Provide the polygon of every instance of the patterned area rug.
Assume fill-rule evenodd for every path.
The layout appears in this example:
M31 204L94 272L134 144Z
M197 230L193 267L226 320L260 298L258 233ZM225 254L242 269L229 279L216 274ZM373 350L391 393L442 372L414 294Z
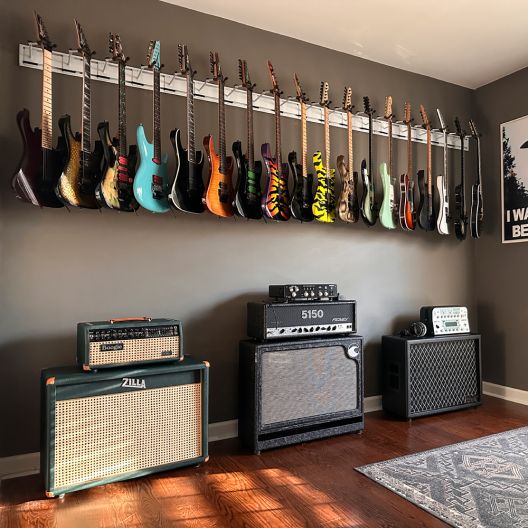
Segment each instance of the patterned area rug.
M356 468L360 472L453 526L462 528L485 527L528 527L528 426L518 429L407 456Z

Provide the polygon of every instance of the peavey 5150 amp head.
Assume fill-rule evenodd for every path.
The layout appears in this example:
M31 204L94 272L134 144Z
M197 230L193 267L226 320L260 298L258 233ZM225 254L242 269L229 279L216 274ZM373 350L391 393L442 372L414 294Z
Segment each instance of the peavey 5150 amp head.
M156 319L142 317L136 318L113 319L108 321L77 323L77 360L84 370L89 370L136 364L179 360L183 360L183 346L182 325L180 320L162 318Z
M325 303L317 302L276 303L264 302L250 302L247 306L247 332L248 336L261 340L305 337L356 333L356 302L352 300L340 300Z

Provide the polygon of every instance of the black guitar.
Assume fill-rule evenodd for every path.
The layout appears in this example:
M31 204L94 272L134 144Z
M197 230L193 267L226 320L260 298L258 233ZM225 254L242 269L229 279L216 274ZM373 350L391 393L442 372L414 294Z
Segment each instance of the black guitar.
M361 172L363 187L363 192L361 200L361 206L360 210L362 219L368 226L372 226L376 223L378 216L378 211L375 194L374 177L372 169L372 144L373 124L372 119L375 112L370 105L369 97L363 97L364 107L364 111L368 116L368 165L366 159L362 159Z
M460 183L455 186L455 206L454 223L455 235L458 240L465 240L467 235L467 217L465 195L464 157L464 149L465 131L462 130L458 116L454 120L457 133L460 139L461 145L461 174Z
M422 118L423 124L427 134L427 162L426 166L427 174L425 175L423 170L418 171L418 185L420 194L420 198L418 208L418 225L423 229L427 231L431 231L435 230L436 224L436 215L434 203L434 191L432 177L432 163L431 140L431 125L424 107L420 104L420 113Z
M477 174L476 183L472 185L472 197L470 215L470 224L471 236L476 239L480 237L481 233L483 217L483 201L482 194L481 171L481 152L480 135L473 120L469 120L469 124L472 137L477 141Z
M253 90L255 86L251 81L246 61L239 59L239 77L242 84L245 88L247 97L247 109L246 113L247 121L247 158L243 155L241 141L235 141L232 146L238 174L235 190L235 196L233 205L235 213L240 216L252 219L260 219L262 215L261 199L262 201L261 186L262 163L254 159L253 107Z
M313 199L313 175L308 173L307 164L307 132L306 109L306 103L308 99L303 91L299 80L296 74L294 74L294 79L296 90L296 98L300 105L301 115L301 163L298 163L296 151L289 152L288 161L294 180L294 187L292 199L290 206L293 217L300 221L307 222L312 221L314 217L312 209Z
M204 160L202 152L195 150L194 94L193 76L195 72L192 68L189 57L187 46L183 45L178 45L180 73L186 76L187 86L187 151L181 144L181 129L171 130L170 137L176 156L176 168L175 177L169 197L171 203L178 209L184 212L195 213L202 213L205 209L203 202L203 197L205 188L202 175Z

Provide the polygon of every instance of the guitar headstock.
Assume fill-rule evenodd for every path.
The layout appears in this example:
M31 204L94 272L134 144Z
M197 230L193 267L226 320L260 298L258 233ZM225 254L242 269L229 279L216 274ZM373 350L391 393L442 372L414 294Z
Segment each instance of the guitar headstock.
M475 123L472 119L469 120L469 125L472 138L479 139L481 135L478 130Z
M147 67L150 69L160 70L162 66L160 60L160 41L155 41L151 40L149 44L149 48L147 54Z
M443 132L447 132L447 126L444 120L441 112L440 109L437 109L437 113L440 125L440 128Z
M351 112L353 107L352 102L352 89L349 85L347 88L346 86L344 90L343 103L343 110L347 112Z
M187 46L186 45L178 44L178 60L180 73L183 75L188 75L192 77L195 72L194 72L191 64Z
M392 100L392 96L387 96L385 100L384 117L384 118L388 120L392 120L394 116L393 117Z
M329 94L329 83L325 81L321 81L320 92L320 102L319 100L320 105L324 107L328 107L330 105Z
M38 38L38 43L41 48L45 50L51 51L55 46L50 39L46 28L44 24L41 16L35 11L34 13L35 19Z
M112 60L116 62L127 62L129 58L125 56L123 51L121 42L118 34L109 33L109 50Z
M249 71L246 60L238 59L239 67L239 77L241 84L247 89L245 90L251 91L255 88L255 84L251 82Z
M78 50L80 54L84 57L88 59L96 52L92 52L88 44L86 37L82 28L79 22L75 18L74 20L75 26L77 34L78 46Z
M218 52L210 52L210 63L211 73L215 81L224 83L226 79L223 75L219 58Z
M272 85L272 90L271 90L274 94L279 95L281 94L280 88L279 88L277 76L274 70L272 63L269 60L267 61L268 69Z
M368 96L364 96L363 99L364 113L370 116L372 116L373 115L375 111L371 106L370 101Z
M308 102L308 99L305 92L303 90L299 79L296 73L294 73L294 80L296 91L296 98L300 103L304 103Z
M462 129L460 121L458 117L455 117L454 121L457 135L461 138L464 138L465 136L465 131Z
M430 126L430 122L428 116L424 107L421 103L420 105L420 112L424 128L429 129L431 125Z
M404 106L404 122L406 125L410 125L412 123L411 108L411 104L408 102L406 102Z

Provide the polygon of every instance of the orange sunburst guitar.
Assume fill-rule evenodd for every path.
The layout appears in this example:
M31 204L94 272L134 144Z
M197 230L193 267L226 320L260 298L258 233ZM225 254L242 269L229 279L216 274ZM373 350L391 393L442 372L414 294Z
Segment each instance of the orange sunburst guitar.
M220 217L230 217L234 215L233 205L234 191L232 183L233 161L232 157L226 156L225 114L224 88L226 79L223 75L221 70L218 53L210 52L211 69L214 79L218 85L219 113L219 153L216 152L212 136L206 136L203 141L204 147L208 156L210 169L210 175L208 184L204 198L205 205L210 212Z
M407 102L405 105L405 114L404 123L407 128L407 173L400 176L400 191L399 218L402 229L407 230L414 230L416 226L416 217L414 209L414 182L412 174L412 128L411 105Z

